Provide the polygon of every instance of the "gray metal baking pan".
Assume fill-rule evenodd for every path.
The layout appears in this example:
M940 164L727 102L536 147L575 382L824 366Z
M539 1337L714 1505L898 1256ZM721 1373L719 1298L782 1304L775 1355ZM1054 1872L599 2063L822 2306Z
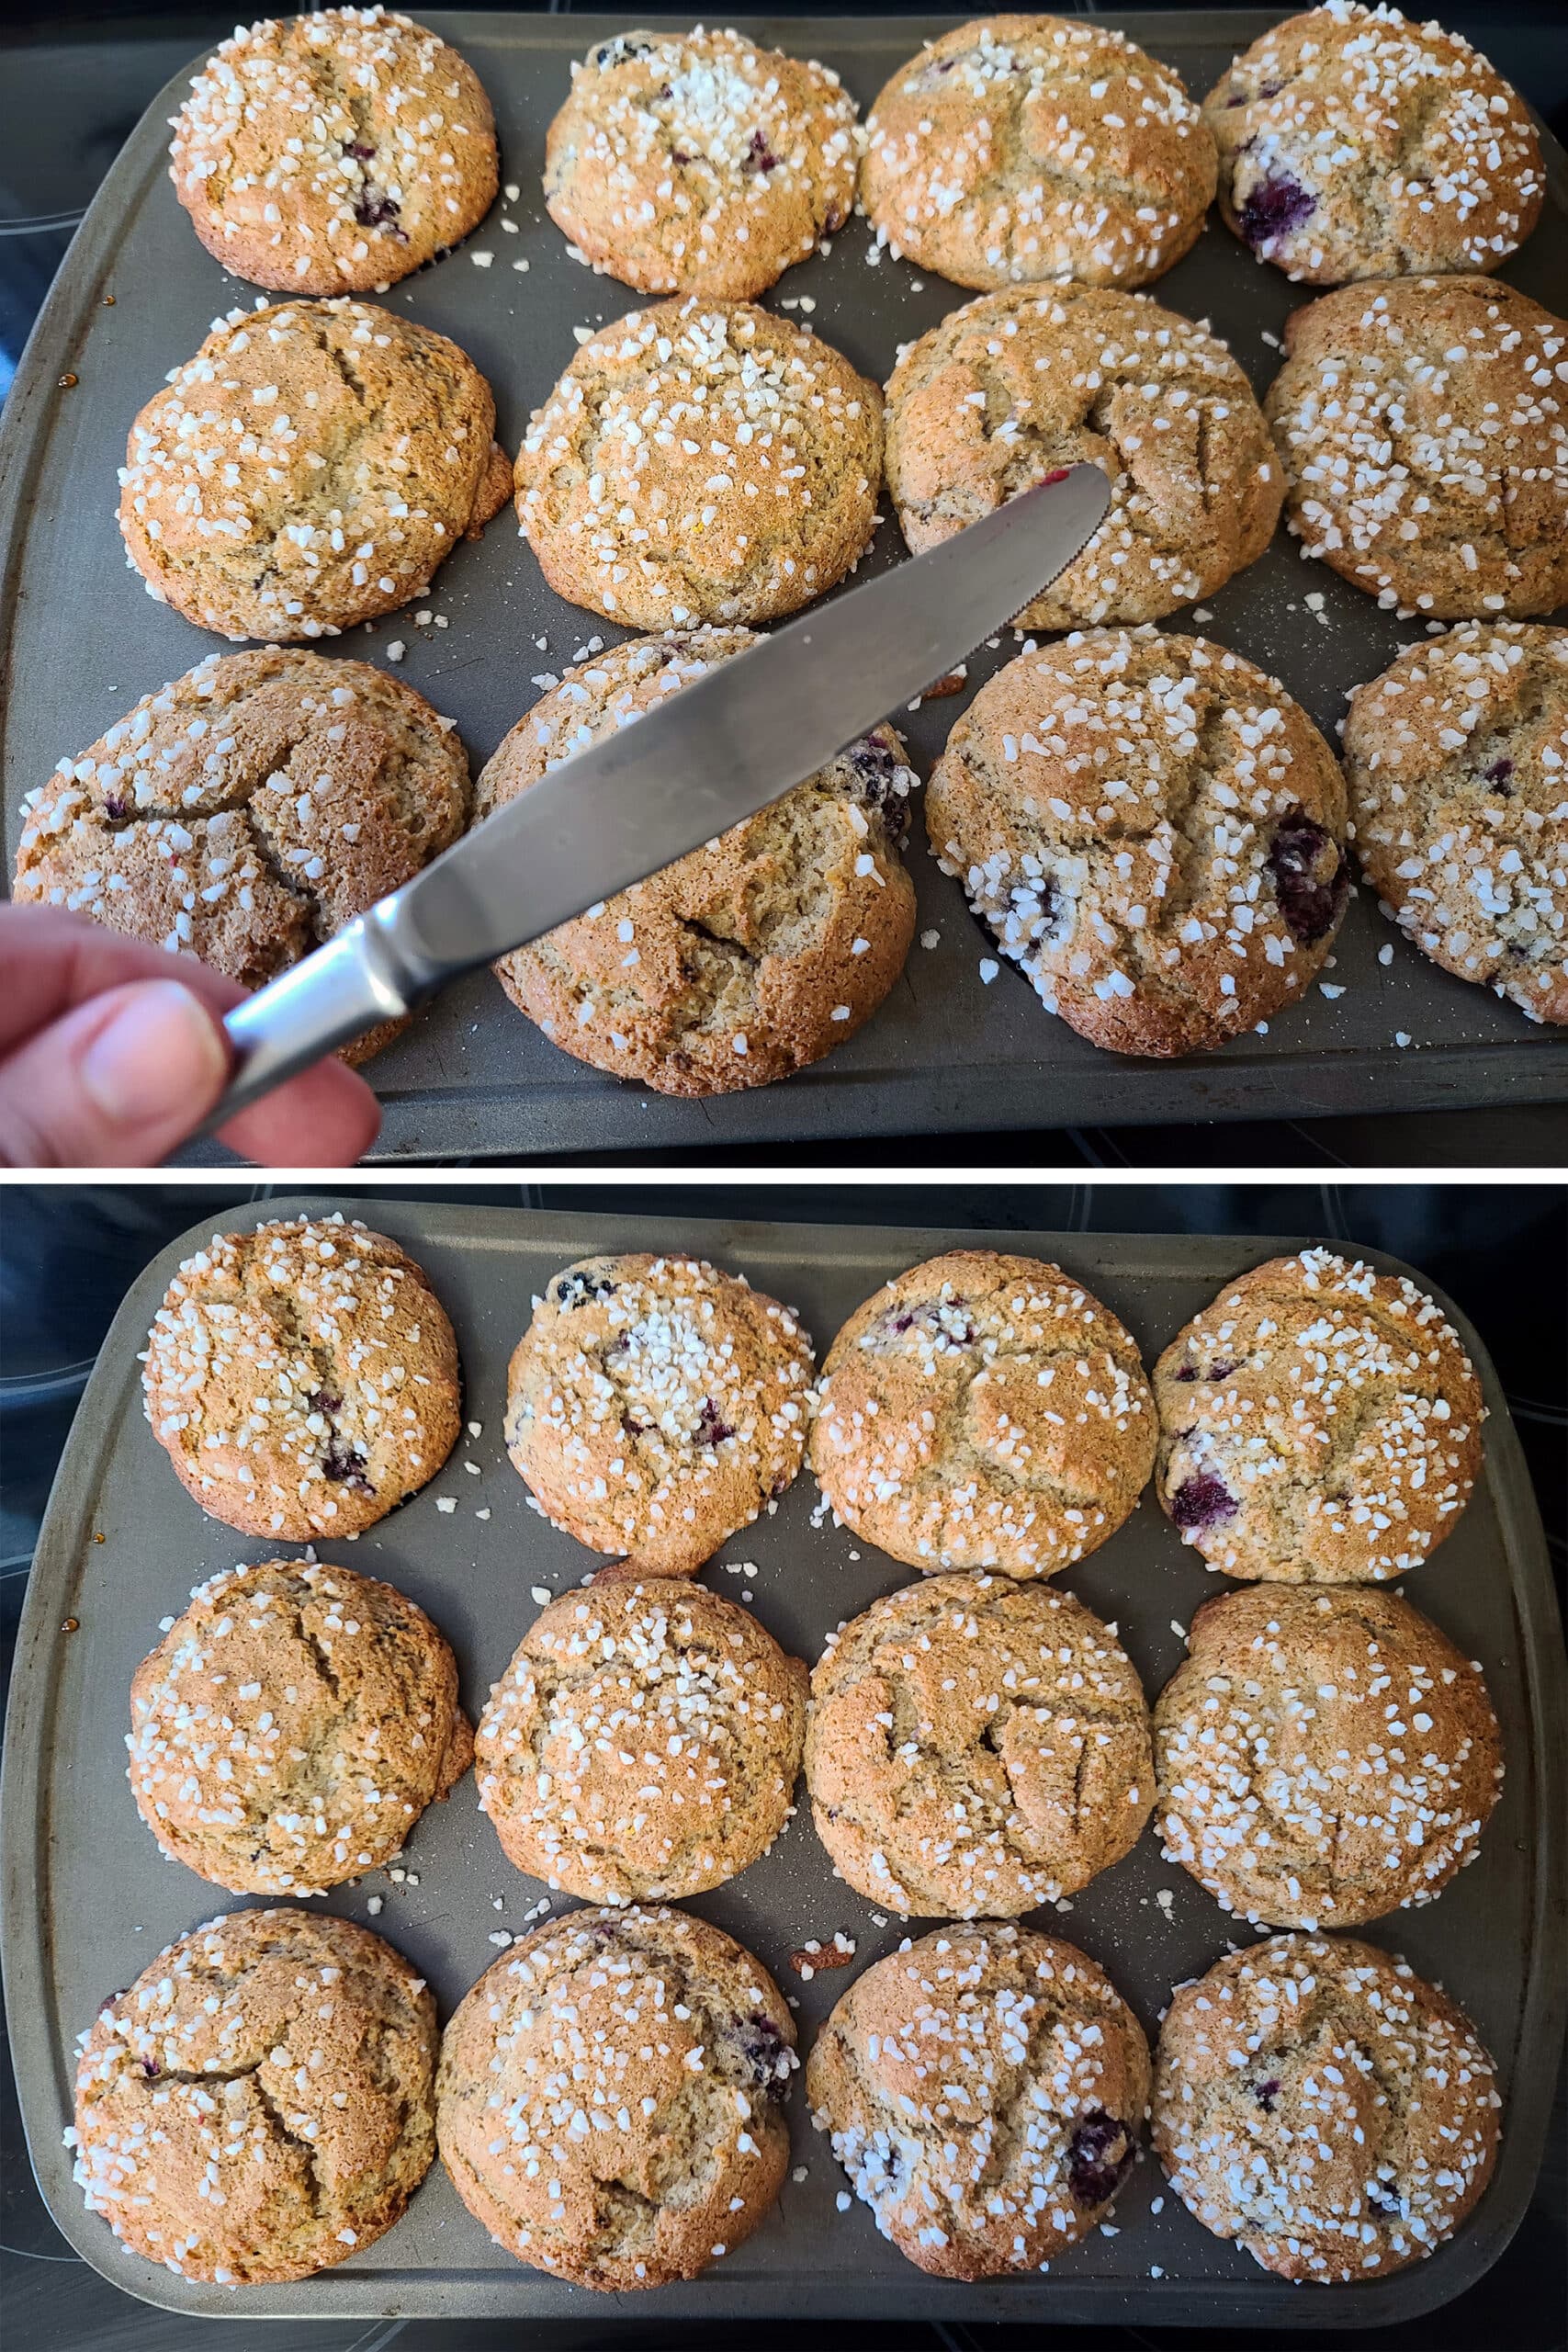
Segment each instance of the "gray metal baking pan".
M449 991L372 1069L386 1114L377 1157L423 1159L818 1140L846 1136L1355 1113L1568 1099L1568 1038L1532 1027L1517 1009L1431 967L1361 896L1349 913L1323 992L1220 1053L1169 1064L1099 1052L1043 1011L1014 967L982 979L993 945L927 854L918 815L909 858L919 886L920 944L877 1018L821 1064L780 1086L705 1102L674 1101L589 1069L549 1045L482 972ZM151 689L222 644L148 598L126 565L113 517L129 421L222 311L257 298L201 250L166 176L167 119L185 96L186 74L154 102L110 170L73 244L23 359L0 431L0 640L9 639L0 748L13 854L20 797ZM385 298L467 348L496 388L501 437L510 450L575 349L570 330L635 308L632 290L576 263L541 205L544 130L567 90L570 62L632 18L421 12L469 56L496 105L506 180L517 186L463 248ZM457 721L477 767L538 693L532 677L561 671L585 644L626 634L551 595L509 512L446 563L426 603L449 627L419 628L409 610L324 649L379 662L399 639L408 650L400 673ZM1346 694L1420 634L1321 566L1305 567L1282 528L1265 558L1213 600L1212 634L1279 675L1332 736ZM897 349L968 298L877 251L858 219L766 298L810 324L882 382ZM1303 292L1253 258L1213 216L1197 248L1153 290L1180 312L1210 319L1261 390L1277 368L1284 318ZM741 18L746 31L833 65L863 108L904 57L953 17ZM1174 66L1200 96L1279 10L1107 15ZM1560 311L1568 243L1568 159L1551 138L1548 216L1503 276ZM964 702L953 697L897 718L925 775ZM903 556L889 510L863 577ZM970 662L972 686L1017 650L1010 635Z
M260 1550L204 1515L179 1485L141 1419L137 1351L174 1265L212 1230L204 1225L149 1266L123 1304L83 1399L41 1533L19 1635L4 1785L5 1972L23 2111L39 2183L55 2220L81 2255L134 2293L186 2312L332 2318L412 2315L608 2316L604 2301L515 2263L468 2214L438 2165L399 2225L362 2255L304 2283L237 2291L187 2282L124 2253L74 2188L61 2134L70 2117L74 2036L170 1939L236 1901L160 1855L136 1815L124 1774L123 1736L132 1669L199 1577ZM1507 1783L1477 1859L1434 1905L1379 1922L1370 1932L1461 1999L1499 2062L1507 2104L1501 2165L1470 2226L1429 2260L1391 2278L1344 2288L1290 2287L1201 2229L1145 2156L1120 2197L1114 2223L1034 2277L972 2286L930 2279L879 2238L865 2207L836 2210L843 2179L795 2090L795 2178L757 2235L695 2281L616 2300L625 2316L725 2321L763 2315L1320 2326L1410 2318L1461 2292L1498 2256L1527 2206L1542 2146L1563 2010L1564 1669L1540 1520L1497 1379L1475 1334L1445 1300L1481 1371L1490 1407L1484 1476L1457 1530L1409 1587L1414 1599L1483 1664L1506 1741ZM550 1273L591 1250L683 1248L705 1254L800 1308L821 1352L849 1312L895 1272L975 1235L414 1204L392 1193L354 1206L415 1252L454 1317L465 1372L465 1413L481 1427L424 1492L339 1555L412 1593L454 1642L466 1706L477 1711L536 1611L533 1588L566 1590L597 1562L534 1511L501 1443L506 1360ZM416 1826L400 1883L381 1871L323 1899L322 1907L378 1927L428 1975L445 2018L547 1890L506 1864L468 1780ZM745 1600L787 1648L815 1661L830 1629L909 1575L836 1526L804 1473L770 1517L729 1541L705 1576L713 1588ZM1174 1984L1204 1971L1240 1928L1145 1835L1134 1853L1041 1925L1078 1941L1108 1969L1151 2031ZM787 1958L809 1938L852 1937L859 1968L893 1949L905 1930L836 1880L803 1806L768 1857L694 1907L752 1948L796 1999L806 2041L850 1978L831 1972L801 1983ZM1230 1276L1293 1242L1021 1233L1006 1246L1062 1261L1127 1320L1148 1361ZM1179 1629L1218 1584L1145 1497L1129 1523L1063 1581L1119 1630L1152 1694L1184 1655ZM254 1205L218 1223L255 1223ZM321 1204L274 1202L269 1216Z

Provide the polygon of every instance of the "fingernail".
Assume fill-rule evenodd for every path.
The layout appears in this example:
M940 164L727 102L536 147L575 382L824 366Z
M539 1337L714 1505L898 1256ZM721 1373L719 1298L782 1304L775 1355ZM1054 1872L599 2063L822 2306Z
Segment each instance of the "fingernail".
M120 1009L88 1046L78 1069L81 1086L103 1115L122 1125L152 1122L184 1111L198 1117L217 1094L227 1071L226 1057L212 1019L188 990L175 981L149 981L126 989Z

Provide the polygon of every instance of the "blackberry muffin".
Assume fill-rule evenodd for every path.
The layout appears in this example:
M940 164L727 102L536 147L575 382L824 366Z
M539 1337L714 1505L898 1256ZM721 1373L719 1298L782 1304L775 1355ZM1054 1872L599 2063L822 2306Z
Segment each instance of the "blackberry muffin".
M807 2065L807 2093L815 2125L829 2133L834 2154L880 2230L910 2261L936 2276L971 2280L1041 2269L1104 2219L1134 2160L1150 2087L1149 2052L1140 2024L1101 1970L1076 1947L1013 1926L991 1924L942 1928L873 1964L848 1988L819 2034Z
M742 2242L765 2219L784 2182L791 2144L784 2108L795 2060L794 2020L777 1985L750 1953L709 1924L677 1909L578 1910L524 1937L479 1979L455 2012L443 2039L436 2095L440 2153L460 2198L499 2245L526 2264L601 2291L632 2291L694 2277Z
M773 1083L816 1061L855 1033L886 999L902 971L915 929L915 890L899 856L915 776L897 729L884 724L761 812L650 877L500 959L494 968L507 995L560 1049L594 1067L674 1096L708 1096ZM747 629L710 629L628 641L577 664L512 729L478 779L477 806L487 815L592 742L628 724L757 640Z
M1266 2268L1288 2279L1343 2283L1386 2275L1432 2253L1461 2227L1486 2188L1498 2153L1500 2100L1492 2061L1459 2005L1375 1946L1345 1939L1285 1935L1228 1955L1199 1980L1176 1989L1159 2037L1152 2113L1152 2141L1172 2185L1194 2216L1215 2235L1236 2240Z
M194 624L232 638L292 640L334 635L423 595L437 567L464 536L475 537L507 501L508 467L492 438L496 415L491 388L464 352L444 336L378 306L344 300L285 302L219 319L198 351L139 413L129 435L118 517L129 563L141 573L148 593Z
M1195 1613L1187 1634L1189 1657L1157 1700L1154 1713L1159 1828L1167 1859L1182 1864L1226 1910L1258 1927L1356 1927L1405 1905L1432 1902L1474 1853L1502 1788L1502 1738L1480 1668L1395 1593L1306 1588L1254 1588L1209 1601Z
M1152 1400L1134 1340L1111 1313L1060 1269L1031 1259L985 1251L954 1251L919 1265L890 1282L849 1317L828 1353L811 1440L811 1464L838 1518L894 1557L928 1571L985 1567L1021 1578L1050 1576L1104 1544L1132 1511L1150 1472L1156 1442Z
M791 1483L804 1456L815 1366L810 1341L793 1311L703 1261L634 1253L583 1260L553 1277L510 1362L505 1432L510 1458L551 1521L593 1549L629 1561L628 1576L690 1576Z
M1358 856L1382 905L1426 956L1457 978L1489 987L1539 1022L1568 1023L1568 629L1498 622L1459 626L1441 638L1406 649L1383 673L1351 693L1343 745Z
M1283 472L1249 382L1225 345L1205 329L1143 296L1063 285L1043 292L1014 288L973 300L903 350L886 390L886 476L905 537L913 553L926 552L1059 468L1092 461L1111 481L1108 514L1079 554L1018 615L1018 628L1055 631L1087 624L1150 622L1217 589L1265 551L1279 518L1284 492Z
M1445 620L1544 616L1568 599L1568 423L1551 389L1568 364L1568 325L1516 288L1482 276L1390 279L1327 294L1291 314L1285 335L1286 360L1263 403L1287 476L1287 522L1305 551L1402 616Z
M324 1220L289 1219L214 1237L181 1265L154 1319L144 1361L144 1408L150 1426L187 1490L209 1514L246 1533L302 1543L355 1533L381 1519L439 1471L459 1433L460 1384L456 1342L448 1318L420 1269L396 1243L337 1215Z
M886 84L867 118L860 199L882 241L918 265L966 287L1068 279L1134 288L1169 269L1196 242L1215 189L1216 156L1213 139L1179 78L1109 26L1014 14L971 21L932 40Z
M860 1894L907 1915L1009 1917L1073 1894L1132 1849L1155 1804L1149 1711L1134 1668L1108 1628L1071 1595L1004 1577L952 1574L889 1593L830 1637L814 1674L805 1762L815 1826L839 1875Z
M547 139L545 192L550 216L592 262L643 292L746 300L760 294L847 220L853 203L858 163L855 107L829 69L757 45L735 30L640 30L602 41L572 70L571 93L551 123Z
M457 1671L449 1645L424 1611L389 1584L310 1558L238 1566L207 1580L132 1679L128 1776L139 1811L164 1851L204 1878L235 1892L309 1896L395 1860L426 1805L446 1796L473 1760L473 1733L457 1702Z
M755 624L786 616L838 583L870 546L882 467L882 394L822 339L753 305L686 298L633 312L604 326L581 345L547 401L533 416L514 469L517 514L547 582L559 595L631 628L660 630L713 623Z
M1203 117L1219 150L1219 207L1227 225L1262 258L1314 286L1429 272L1495 271L1534 229L1544 199L1545 177L1539 140L1524 101L1462 38L1433 22L1416 24L1389 6L1332 1L1276 25L1239 55L1204 100Z
M478 1729L476 1764L480 1809L491 1817L508 1859L519 1869L593 1903L681 1899L724 1883L763 1855L785 1824L800 1767L808 1674L747 1611L698 1585L661 1577L648 1585L617 1583L566 1594L541 1611L490 1696Z
M459 54L423 27L379 6L333 8L241 28L211 55L174 121L171 179L203 245L228 269L259 286L313 296L384 289L457 243L483 218L498 190L497 150L491 107L478 78Z
M242 1910L212 1920L167 1947L129 1989L107 2001L83 2040L75 2077L74 2174L89 2211L103 2215L126 2250L188 2278L233 2287L302 2279L375 2243L400 2216L435 2156L434 2085L437 2039L434 2002L423 1978L381 1938L344 1919L288 1908Z
M1013 659L985 684L952 730L925 797L927 831L940 866L962 880L974 912L1027 978L1045 1008L1100 1047L1160 1057L1215 1050L1301 998L1330 952L1350 890L1344 779L1327 742L1279 682L1211 640L1145 629L1077 634Z
M206 660L141 701L76 759L62 759L49 782L25 797L13 894L18 902L62 906L121 933L197 957L252 989L265 985L412 877L462 834L470 805L468 761L454 727L411 687L366 663L274 647ZM407 1024L385 1022L343 1049L345 1060L365 1061Z
M1321 1249L1268 1261L1241 1277L1176 1337L1156 1365L1155 1392L1161 1430L1156 1492L1172 1523L1210 1566L1234 1577L1274 1582L1334 1584L1386 1582L1419 1566L1457 1522L1480 1472L1484 1405L1478 1379L1456 1333L1434 1302L1405 1276L1383 1275Z

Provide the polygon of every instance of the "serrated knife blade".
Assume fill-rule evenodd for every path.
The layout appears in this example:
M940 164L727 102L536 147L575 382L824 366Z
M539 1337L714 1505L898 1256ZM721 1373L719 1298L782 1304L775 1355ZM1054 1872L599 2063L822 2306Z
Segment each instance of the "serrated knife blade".
M1084 547L1102 520L1111 497L1106 476L1087 462L1057 472L938 547L824 605L818 605L544 776L479 825L408 883L231 1013L225 1024L237 1060L234 1075L207 1133L300 1069L378 1023L400 1017L449 979L546 933L671 863L767 806L904 705L1017 615Z

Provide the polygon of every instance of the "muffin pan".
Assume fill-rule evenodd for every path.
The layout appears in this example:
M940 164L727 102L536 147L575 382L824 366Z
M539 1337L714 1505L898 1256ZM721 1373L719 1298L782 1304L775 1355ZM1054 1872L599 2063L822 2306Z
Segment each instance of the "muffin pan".
M666 1099L573 1062L509 1006L488 971L471 975L427 1010L371 1069L385 1106L381 1157L426 1159L1068 1125L1337 1114L1568 1098L1568 1036L1533 1027L1515 1008L1435 968L1379 914L1368 891L1353 901L1322 992L1217 1054L1167 1064L1098 1051L1045 1012L1013 966L984 982L997 952L926 852L918 813L909 858L920 897L917 933L934 933L866 1028L811 1069L773 1087L701 1102ZM10 869L22 796L151 690L224 643L150 600L126 568L115 522L116 478L131 417L225 311L259 299L199 247L166 176L167 119L185 97L188 72L156 99L110 169L52 288L10 394L0 445L0 633L11 643L1 720ZM504 180L519 187L457 252L390 290L386 305L453 336L491 380L508 451L573 354L572 332L637 307L633 290L577 263L542 208L545 128L568 90L570 63L632 18L419 12L475 65L496 107ZM551 595L508 512L455 552L419 606L448 624L418 626L410 608L321 647L380 662L401 641L400 674L457 721L477 769L539 691L531 679L565 669L578 650L625 633ZM1267 554L1201 609L1171 615L1277 673L1332 739L1347 694L1424 633L1300 554L1281 526ZM878 252L859 218L764 297L885 382L897 350L967 299L963 290ZM1210 320L1261 392L1278 368L1284 320L1307 292L1253 258L1213 214L1196 248L1149 290L1178 311ZM733 20L758 38L834 66L863 110L893 71L953 17ZM1199 98L1278 10L1108 16L1180 74ZM1502 277L1561 309L1561 258L1568 228L1568 158L1549 135L1546 217ZM964 702L957 696L894 714L924 776ZM904 557L886 495L864 579ZM1007 635L969 661L970 692L1017 648Z
M1544 2140L1563 2011L1565 1724L1562 1659L1540 1521L1495 1373L1466 1320L1438 1294L1479 1367L1490 1408L1484 1472L1454 1532L1402 1589L1484 1668L1505 1736L1508 1778L1476 1860L1435 1903L1361 1930L1459 1998L1497 2060L1506 2107L1498 2173L1470 2224L1429 2260L1365 2285L1291 2288L1191 2220L1146 2153L1122 2188L1110 2236L1097 2231L1041 2275L969 2285L927 2278L878 2236L866 2207L836 2210L845 2181L793 2088L794 2177L759 2233L694 2281L622 2300L626 2317L732 2321L777 2314L1253 2326L1369 2324L1419 2315L1468 2287L1501 2252L1527 2206ZM43 2195L70 2244L117 2284L182 2312L321 2318L609 2315L591 2293L523 2267L490 2241L435 2167L396 2228L360 2256L298 2285L234 2290L185 2280L122 2252L103 2222L85 2212L61 2136L71 2117L74 2041L106 1996L138 1974L166 1942L238 1901L164 1858L137 1818L124 1772L131 1672L198 1579L267 1551L207 1518L180 1487L142 1419L137 1352L175 1265L209 1237L205 1224L145 1269L106 1340L62 1462L26 1599L7 1731L3 1826L6 1983L24 2116ZM820 1356L850 1311L890 1276L938 1251L994 1238L938 1230L785 1226L432 1205L386 1194L354 1205L423 1264L458 1333L469 1433L431 1487L333 1557L390 1580L424 1606L455 1645L466 1708L475 1714L538 1606L533 1590L569 1591L598 1561L536 1514L502 1449L507 1356L551 1273L594 1250L683 1250L708 1256L800 1309ZM418 1822L401 1861L311 1904L377 1928L431 1980L443 2020L548 1891L505 1862L468 1778ZM692 1908L740 1939L795 1998L805 2044L851 1978L846 1971L799 1977L789 1958L810 1939L854 1939L858 1971L928 1925L881 1913L835 1878L803 1802L769 1855ZM1160 1854L1154 1831L1066 1907L1029 1915L1099 1960L1152 2032L1173 1984L1200 1973L1249 1932ZM785 1648L814 1662L829 1632L910 1574L834 1524L804 1471L775 1511L726 1544L704 1581L750 1605ZM1007 1247L1062 1262L1128 1324L1146 1363L1229 1278L1300 1241L1024 1233ZM1179 1541L1148 1492L1115 1537L1057 1581L1117 1627L1152 1698L1185 1655L1180 1632L1202 1600L1229 1586ZM336 1206L301 1198L226 1212L225 1227Z

